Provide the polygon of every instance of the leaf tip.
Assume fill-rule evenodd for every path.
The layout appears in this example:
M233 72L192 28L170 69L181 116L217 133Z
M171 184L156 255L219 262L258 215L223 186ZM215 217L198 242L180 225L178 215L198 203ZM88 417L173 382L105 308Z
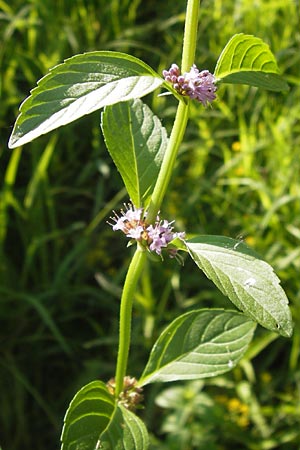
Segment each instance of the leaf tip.
M18 141L18 139L14 136L16 135L12 134L9 139L8 144L7 144L9 149L13 149L19 146Z
M284 326L286 327L283 327L279 324L277 324L277 332L282 336L287 338L291 338L293 334L293 326L292 321L290 321Z

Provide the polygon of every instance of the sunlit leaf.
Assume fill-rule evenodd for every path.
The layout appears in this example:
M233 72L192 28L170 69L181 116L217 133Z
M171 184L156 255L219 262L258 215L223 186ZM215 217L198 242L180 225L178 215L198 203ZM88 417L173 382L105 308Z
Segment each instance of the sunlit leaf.
M117 405L113 396L109 393L105 384L100 381L93 381L79 390L71 402L66 414L61 438L62 442L61 450L147 450L149 443L148 434L145 426L141 420L133 413L127 410L121 405Z
M220 309L203 309L189 312L175 319L162 333L155 344L151 352L150 357L139 383L145 385L154 382L166 382L178 380L190 380L215 376L230 370L235 366L246 350L252 338L256 325L253 321L248 319L245 315L234 311L227 311Z
M163 79L141 60L122 53L103 51L97 51L74 56L50 70L48 74L39 81L37 87L31 91L31 95L20 106L21 113L18 117L9 141L9 147L13 148L24 144L50 131L74 121L83 116L111 104L141 97L151 92L163 83Z
M147 430L143 422L133 413L124 408L122 405L119 405L116 410L111 422L105 432L101 436L99 442L99 450L147 450L149 446L149 439Z
M108 391L105 384L100 381L93 381L79 390L72 400L65 416L61 440L62 442L61 450L76 450L80 448L87 450L95 450L100 436L104 431L108 425L113 415L115 408L115 399Z
M218 236L199 236L186 242L187 247L192 258L198 266L231 301L251 318L263 326L284 336L290 337L292 333L292 319L288 304L288 300L272 267L260 258L256 253L243 243L226 237Z
M242 84L246 84L270 90L277 91L287 90L288 86L286 82L282 80L279 74L279 70L275 58L268 45L259 38L241 33L233 36L228 43L222 52L217 62L214 74L216 78L225 83Z
M159 171L168 140L166 131L162 126L160 121L152 112L141 100L137 99L132 101L119 103L118 104L106 107L102 115L102 128L107 147L122 177L130 198L136 207L141 206L142 201L145 207L145 199L150 195Z

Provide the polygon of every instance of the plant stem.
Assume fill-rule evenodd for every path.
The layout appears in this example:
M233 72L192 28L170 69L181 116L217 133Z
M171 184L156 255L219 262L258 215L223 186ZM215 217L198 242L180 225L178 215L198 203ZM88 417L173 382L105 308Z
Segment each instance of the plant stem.
M183 42L182 60L181 71L184 72L188 72L195 61L195 53L197 40L197 36L198 22L199 14L200 0L188 0L186 13L185 24L185 28Z
M161 205L169 184L174 167L179 147L182 141L185 131L188 119L189 103L181 101L178 106L174 123L169 141L155 187L151 199L147 216L147 222L150 223L154 221L160 209Z
M179 104L171 134L165 155L152 196L148 211L147 220L150 223L154 221L159 211L170 181L173 171L178 151L182 141L186 128L188 120L189 104L190 103L187 99L183 99ZM200 0L188 0L187 5L185 26L182 57L182 73L189 70L194 62L197 37L197 30Z
M146 252L138 246L129 267L124 286L121 299L119 331L119 345L115 378L116 382L115 396L117 399L123 388L124 378L126 374L131 334L131 323L133 299L136 287L146 259ZM189 107L189 101L183 98L179 103L174 123L168 145L156 184L151 199L150 205L148 209L147 222L151 223L155 220L160 208L168 187L174 167L178 151L180 146L185 132L188 119ZM187 5L182 57L182 72L188 71L194 62L196 44L198 19L200 0L188 0Z
M132 259L128 270L123 289L121 300L119 330L119 347L118 352L116 374L115 379L116 383L115 394L116 398L118 397L123 388L123 381L126 374L131 334L131 325L132 307L135 290L146 259L146 252L138 246Z

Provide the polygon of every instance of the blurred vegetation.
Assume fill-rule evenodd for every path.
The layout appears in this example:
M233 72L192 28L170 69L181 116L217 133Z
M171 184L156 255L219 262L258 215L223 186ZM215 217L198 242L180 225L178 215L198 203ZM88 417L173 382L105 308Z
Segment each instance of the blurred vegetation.
M13 151L7 150L7 143L20 103L48 69L76 53L108 49L130 53L142 59L159 71L180 60L185 1L97 0L0 0L0 162L2 186L0 196L0 444L4 450L57 449L64 411L77 388L96 378L109 379L114 373L117 342L119 295L130 255L123 237L114 235L106 223L111 210L127 200L121 181L105 149L99 127L99 112ZM280 338L260 328L242 364L226 376L207 381L150 387L146 389L147 408L141 413L152 434L152 449L172 450L213 449L300 449L300 276L300 9L298 0L202 0L196 66L213 70L219 54L231 36L239 32L254 34L270 44L291 90L277 94L242 86L222 87L212 109L193 105L190 124L179 157L170 192L163 208L165 217L176 218L176 228L199 234L222 234L247 241L275 268L289 297L295 323L293 339ZM148 265L136 297L130 374L138 377L154 340L167 322L188 309L209 306L232 306L188 260L183 268L171 260L163 264ZM158 97L156 93L145 99L170 131L177 102L168 97Z

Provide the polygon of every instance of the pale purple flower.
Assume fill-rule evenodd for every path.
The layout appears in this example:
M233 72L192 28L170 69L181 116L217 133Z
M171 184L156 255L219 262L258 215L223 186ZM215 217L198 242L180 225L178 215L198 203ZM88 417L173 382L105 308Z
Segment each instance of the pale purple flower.
M182 95L187 96L200 102L205 106L216 98L215 92L217 90L215 77L207 70L199 71L195 64L192 66L189 72L180 75L180 70L176 64L172 64L171 69L162 71L165 80L173 84L174 89Z
M149 225L146 230L147 230L148 234L148 235L152 241L153 240L154 240L159 238L159 234L160 234L159 230L156 226L154 227L153 225Z
M127 237L138 240L139 239L140 239L142 232L143 234L144 228L144 227L140 225L138 225L134 228L131 228L126 235L126 237Z
M124 227L124 221L126 220L124 216L120 217L116 218L118 217L116 217L112 219L116 221L116 222L112 227L114 232L115 231L119 230L123 231Z
M160 220L159 214L154 224L148 224L146 220L148 214L141 208L136 208L130 204L124 204L125 212L123 208L120 212L120 215L113 211L115 215L110 218L111 222L108 222L112 227L114 231L120 230L129 238L135 240L145 247L159 255L162 255L162 249L166 249L170 257L175 257L177 253L177 248L167 248L169 243L176 238L184 240L185 236L185 232L173 232L173 225L174 221L170 222L166 220Z
M171 82L172 84L176 83L178 78L180 75L180 71L179 67L175 64L174 65L173 63L168 71L166 70L163 71L163 75L166 81Z
M148 234L152 241L150 245L150 250L154 251L158 254L162 254L161 253L162 248L167 247L170 242L180 235L179 234L177 233L173 233L173 225L174 221L170 222L166 220L160 222L159 217L156 222L154 227L151 225L147 228ZM182 237L186 235L183 232L180 236Z
M126 219L130 221L138 221L142 218L141 217L143 210L142 208L137 208L137 210L134 206L134 209L128 208L125 214Z
M170 222L166 220L160 221L158 216L155 226L151 225L147 227L148 236L152 241L149 247L151 251L155 251L159 256L161 253L161 249L167 246L174 238L173 227L171 226L174 221Z
M135 208L133 205L124 203L125 211L122 209L120 210L121 216L119 216L114 210L114 216L110 217L111 221L116 222L114 223L107 222L112 226L113 231L121 230L127 235L131 230L136 228L140 222L142 218L143 208Z
M156 238L158 239L153 240L149 247L150 250L157 253L159 255L161 255L162 248L165 247L166 247L166 245L161 238Z

